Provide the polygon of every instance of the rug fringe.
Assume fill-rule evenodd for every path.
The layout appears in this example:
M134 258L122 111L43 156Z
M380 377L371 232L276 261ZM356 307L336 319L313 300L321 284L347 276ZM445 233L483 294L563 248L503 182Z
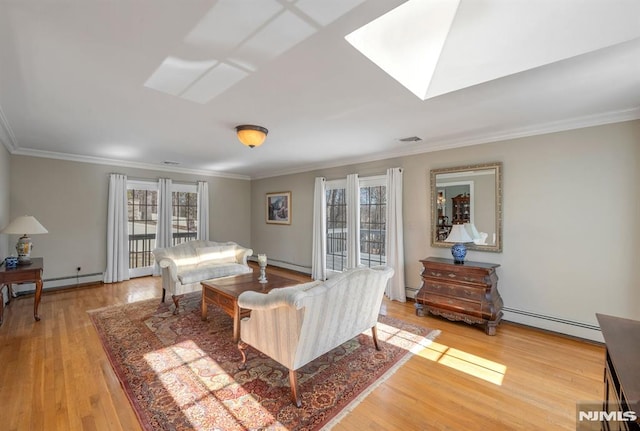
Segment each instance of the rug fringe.
M441 331L439 330L433 330L425 337L413 348L404 355L395 365L390 368L379 378L346 406L339 413L320 429L322 431L326 431L330 430L349 414L373 391L381 385L412 357L419 351L430 344L440 335Z

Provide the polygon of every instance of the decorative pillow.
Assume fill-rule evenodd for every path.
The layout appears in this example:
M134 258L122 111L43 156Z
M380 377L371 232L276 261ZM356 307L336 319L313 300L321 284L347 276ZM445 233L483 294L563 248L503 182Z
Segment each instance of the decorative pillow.
M216 261L216 263L236 263L236 246L212 246L210 247L203 247L197 249L198 258L200 263L212 261Z

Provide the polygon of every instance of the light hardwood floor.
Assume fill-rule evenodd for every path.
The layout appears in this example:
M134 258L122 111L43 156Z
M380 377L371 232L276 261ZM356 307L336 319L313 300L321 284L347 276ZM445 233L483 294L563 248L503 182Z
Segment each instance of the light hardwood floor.
M390 316L443 331L434 343L413 357L366 398L333 429L343 430L576 430L576 403L580 401L600 401L603 389L603 346L504 322L499 325L496 337L488 336L479 328L438 318L416 316L411 301L405 304L385 301L386 312ZM107 306L160 297L161 290L158 278L146 277L122 283L75 288L43 293L39 313L43 320L35 322L33 318L33 295L14 299L5 311L5 322L0 328L0 430L140 430L138 421L110 365L86 311Z

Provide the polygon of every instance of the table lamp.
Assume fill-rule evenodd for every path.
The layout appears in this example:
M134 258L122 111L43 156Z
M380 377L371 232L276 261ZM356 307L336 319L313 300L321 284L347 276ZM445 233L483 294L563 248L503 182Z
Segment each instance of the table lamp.
M451 252L454 259L454 264L464 264L464 259L466 255L467 249L465 243L473 242L473 238L468 234L463 224L457 224L453 226L449 235L445 240L445 242L450 242L455 243L451 248Z
M18 254L18 265L27 265L31 263L30 255L33 246L31 239L28 235L48 233L47 229L39 223L35 217L26 215L18 217L2 230L2 233L9 234L22 234L16 245L16 250Z

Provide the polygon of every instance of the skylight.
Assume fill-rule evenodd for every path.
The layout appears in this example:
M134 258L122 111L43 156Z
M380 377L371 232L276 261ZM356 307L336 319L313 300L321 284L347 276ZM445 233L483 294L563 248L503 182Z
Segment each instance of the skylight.
M640 2L632 0L621 0L614 2L603 0L568 1L548 0L524 1L502 0L409 0L396 8L347 35L346 40L364 55L422 100L563 60L640 37Z

